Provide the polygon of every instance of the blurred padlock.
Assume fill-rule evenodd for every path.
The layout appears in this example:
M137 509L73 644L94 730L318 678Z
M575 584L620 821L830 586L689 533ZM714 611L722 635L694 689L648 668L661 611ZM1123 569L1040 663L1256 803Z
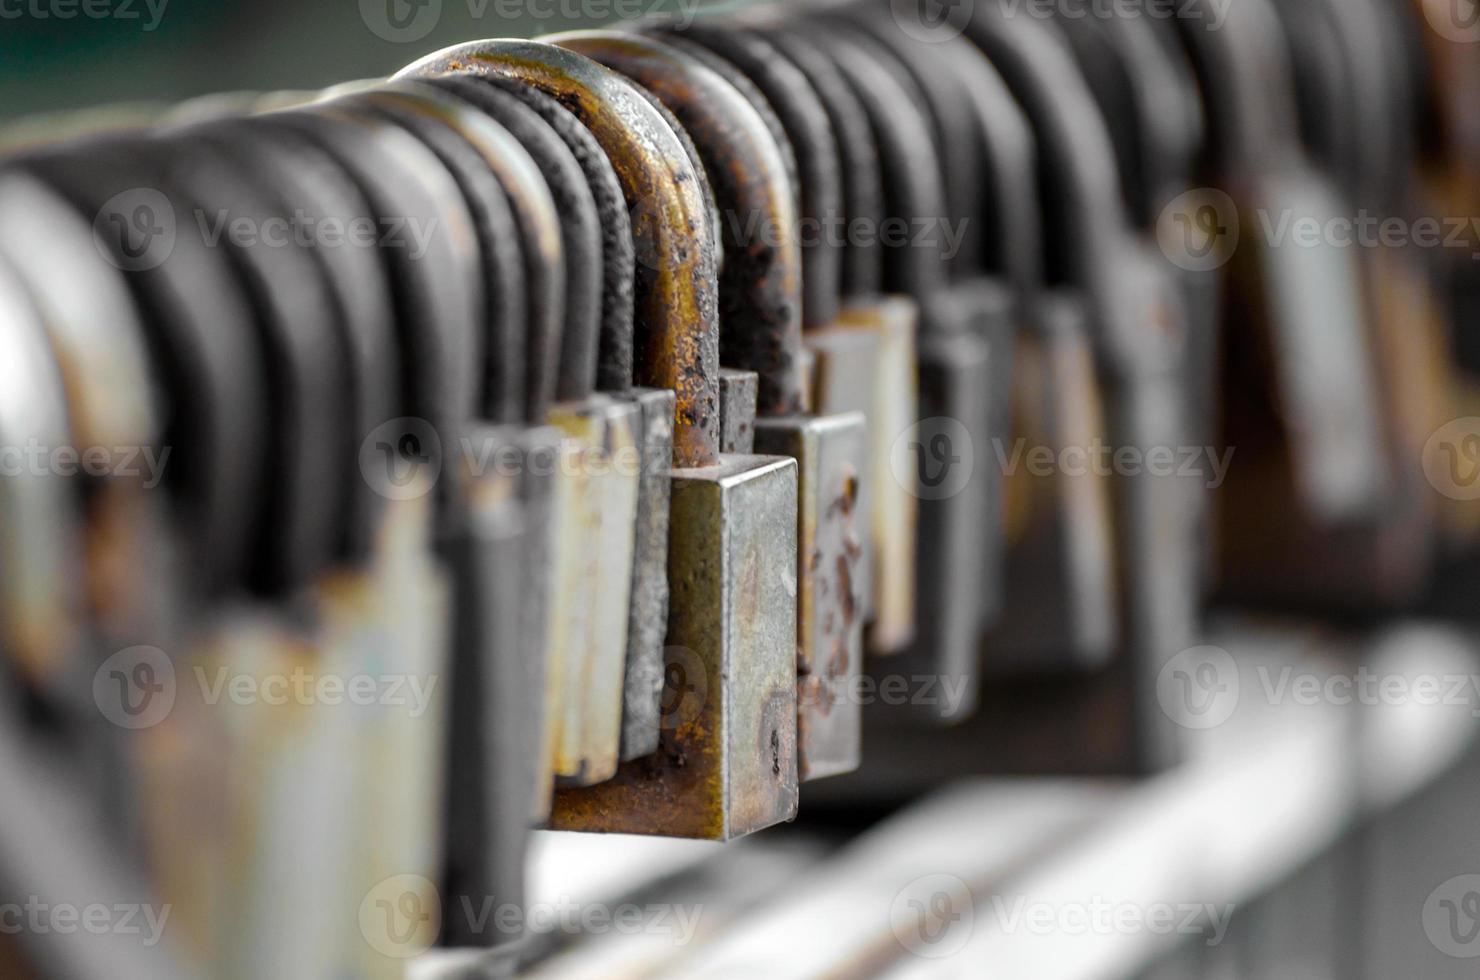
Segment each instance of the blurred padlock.
M572 52L535 42L480 42L444 51L408 69L407 74L485 73L517 78L559 97L597 137L621 178L630 208L643 207L643 221L634 230L638 248L636 372L639 382L675 389L677 401L669 575L672 591L668 638L670 670L688 677L685 687L704 688L701 697L680 699L685 710L669 716L658 754L622 765L615 779L599 786L557 793L555 827L729 838L787 819L795 812L795 594L787 591L785 571L795 575L796 463L769 457L719 457L717 432L718 340L714 258L705 238L693 239L707 208L684 146L658 112L619 76Z

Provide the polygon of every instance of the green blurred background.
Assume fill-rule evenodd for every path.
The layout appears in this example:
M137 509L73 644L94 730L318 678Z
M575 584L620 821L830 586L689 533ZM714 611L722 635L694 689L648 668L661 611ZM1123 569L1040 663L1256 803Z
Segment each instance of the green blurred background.
M744 4L745 0L0 0L0 120L107 103L180 99L216 91L316 88L347 80L385 75L442 46L481 37L530 36L578 27L590 27L644 15L686 16Z

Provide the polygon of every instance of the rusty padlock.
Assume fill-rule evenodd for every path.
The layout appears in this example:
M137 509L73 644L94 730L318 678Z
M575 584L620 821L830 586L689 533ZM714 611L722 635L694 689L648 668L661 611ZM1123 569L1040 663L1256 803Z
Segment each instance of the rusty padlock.
M492 74L518 79L558 97L595 134L621 179L629 209L637 209L636 372L639 383L673 389L677 396L669 575L672 592L666 657L675 703L670 703L659 752L623 765L613 780L600 786L558 791L554 823L558 828L638 832L727 839L788 819L795 811L795 596L785 578L795 581L796 463L772 457L721 457L718 453L718 330L714 255L702 234L707 206L684 146L654 107L618 75L571 51L535 42L499 41L466 45L436 54L406 70L411 75Z
M801 333L801 266L793 188L788 181L783 154L765 121L740 91L693 56L655 39L603 32L581 32L552 39L636 80L670 108L692 139L709 175L721 216L726 261L719 288L721 361L755 371L759 377L755 446L762 452L794 458L798 464L798 728L799 776L805 781L855 769L859 753L859 706L854 691L862 657L861 602L855 570L865 555L865 530L855 518L858 485L866 478L864 424L862 413L818 417L805 412Z

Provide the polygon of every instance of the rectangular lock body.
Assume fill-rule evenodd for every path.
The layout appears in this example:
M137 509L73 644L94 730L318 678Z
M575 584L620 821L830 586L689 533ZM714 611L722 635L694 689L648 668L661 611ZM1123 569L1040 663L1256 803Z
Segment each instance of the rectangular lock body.
M516 941L522 934L522 923L512 924L496 916L481 920L477 912L488 895L501 907L523 907L525 865L530 815L537 794L531 761L536 751L543 700L529 695L531 674L539 662L521 643L521 611L527 595L540 587L526 563L530 535L545 530L527 522L521 492L523 466L520 429L488 426L471 433L478 451L469 461L467 520L451 549L456 599L449 698L452 717L448 763L447 852L443 882L442 944L466 947L490 947ZM484 466L494 458L514 465Z
M918 522L918 499L912 488L894 475L890 460L895 440L916 421L919 396L915 337L919 314L917 305L908 298L891 296L871 302L846 305L837 322L843 327L870 331L878 337L877 373L869 390L871 403L867 416L870 440L870 479L866 481L872 494L872 534L874 561L870 580L873 589L872 614L866 633L866 647L874 654L897 653L907 648L915 635L915 604L916 531ZM834 397L819 392L818 411Z
M720 453L734 455L748 455L753 453L754 445L759 379L756 372L731 368L722 368L720 374Z
M803 335L807 350L807 403L816 415L834 415L857 411L863 415L868 427L874 410L874 389L880 369L881 339L877 332L834 324L809 330ZM863 461L865 473L870 477L860 481L858 506L867 534L866 559L858 565L857 585L861 596L864 623L874 618L874 502L877 492L874 482L872 431L870 426L866 432Z
M556 776L582 786L611 777L617 766L626 669L627 639L638 486L635 431L639 411L634 403L596 396L578 405L555 405L550 420L567 435L558 478L572 487L571 522L561 529L558 562L562 570L562 589L556 594L564 639L564 686L560 701L559 738L555 761Z
M518 430L515 462L524 528L523 555L524 584L518 621L519 639L517 648L524 667L523 693L530 703L530 751L523 756L521 780L529 786L531 824L541 824L549 818L554 784L554 727L548 716L547 692L554 667L550 657L555 579L554 557L558 534L557 471L562 434L555 426L546 425Z
M554 829L649 834L724 841L791 819L797 808L796 731L796 635L797 473L795 460L772 457L723 457L716 467L674 470L669 575L672 594L666 655L663 727L659 752L622 765L614 779L595 787L558 790L552 822Z
M802 782L855 770L860 762L861 712L856 689L862 661L862 598L857 570L867 563L867 516L859 509L860 489L866 477L867 429L863 414L758 419L756 441L761 452L794 458L798 465L798 770Z
M626 761L652 753L658 746L664 665L663 652L669 605L667 562L670 527L671 484L670 480L676 395L668 389L637 388L627 395L641 412L637 431L640 466L637 513L622 720L621 761Z

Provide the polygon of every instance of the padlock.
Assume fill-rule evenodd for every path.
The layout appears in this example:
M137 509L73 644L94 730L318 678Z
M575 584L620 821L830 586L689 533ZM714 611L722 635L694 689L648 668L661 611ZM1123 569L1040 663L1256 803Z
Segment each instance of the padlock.
M1414 600L1426 584L1435 558L1440 504L1446 499L1410 461L1423 458L1428 439L1461 413L1445 402L1459 384L1447 367L1443 330L1419 250L1360 237L1353 248L1359 268L1382 430L1383 463L1390 497L1367 530L1342 534L1338 554L1325 557L1359 580L1354 589L1402 605ZM1276 7L1290 47L1301 128L1307 147L1324 172L1334 176L1353 219L1414 221L1407 181L1413 125L1404 103L1405 88L1390 5L1366 0L1339 7L1323 0ZM1299 52L1328 38L1329 57L1314 60L1297 57Z
M692 234L704 225L707 206L682 143L656 110L619 76L570 51L536 42L496 41L451 48L413 66L404 74L429 75L463 72L515 78L557 97L594 133L622 180L629 209L637 209L636 378L641 383L677 392L669 577L672 592L666 650L668 677L678 703L670 703L659 752L620 766L616 778L599 786L557 792L554 827L728 839L788 819L795 813L795 597L785 578L795 581L796 474L794 461L768 457L721 457L718 453L718 342L715 264L708 238Z
M311 139L347 173L367 202L374 227L388 232L387 222L417 222L424 235L424 254L398 239L377 239L390 284L398 347L402 355L401 389L404 416L388 431L372 434L361 448L362 473L391 499L368 586L349 597L364 618L339 623L344 670L431 678L445 675L447 605L446 560L459 531L467 490L456 455L463 443L463 424L476 413L483 383L481 344L475 342L482 307L476 239L467 207L454 179L430 149L396 126L344 107L316 106L309 110L275 113L252 121L251 125L295 132ZM391 704L370 706L356 719L355 746L361 756L415 775L391 785L363 774L355 788L365 812L357 828L367 858L356 863L349 881L371 906L378 897L402 907L427 908L442 863L442 699L433 690L420 717ZM383 976L388 968L383 946L421 948L435 939L437 923L427 918L379 928L395 936L372 933L363 918L350 924L346 968ZM365 452L385 473L364 469Z
M1394 487L1384 464L1386 450L1379 382L1357 256L1328 240L1314 244L1278 240L1288 222L1317 222L1325 227L1344 210L1338 187L1311 165L1301 146L1293 75L1276 9L1258 1L1233 10L1219 32L1182 29L1183 38L1201 82L1209 113L1216 181L1238 212L1218 215L1215 229L1238 228L1238 245L1228 263L1229 291L1223 311L1224 385L1250 388L1249 372L1266 363L1273 381L1235 402L1225 418L1222 439L1239 454L1215 500L1221 587L1226 594L1256 600L1338 602L1360 584L1361 563L1333 560L1342 547L1365 534L1389 507ZM1400 564L1393 553L1394 566L1365 584L1375 590L1360 602L1392 600L1416 571L1411 556ZM1271 493L1298 504L1268 512ZM1312 576L1306 561L1320 561L1321 574Z
M255 491L261 466L265 416L261 358L244 295L226 272L224 253L208 249L189 210L138 148L115 143L90 145L88 154L41 153L11 162L57 189L81 218L97 230L98 247L125 275L144 316L170 423L161 443L175 448L175 465L164 467L164 492L171 496L171 529L177 532L178 565L169 571L185 584L179 615L200 628L178 637L155 634L152 645L164 644L183 670L193 661L182 647L199 645L215 628L204 607L241 585L246 578L253 533L250 516L261 497ZM226 886L211 865L201 863L217 829L206 821L177 835L175 850L163 850L169 797L154 777L170 770L150 770L152 755L125 745L127 764L113 767L119 782L107 788L125 821L142 805L140 820L152 861L182 875L173 881L201 899L197 912L181 922L196 951L210 946L212 902ZM167 754L199 778L196 806L209 797L210 772L200 756L184 758L177 752ZM122 699L136 692L144 704L152 703L148 690L123 691ZM133 741L152 742L162 734L152 730ZM150 661L148 672L164 671L165 665ZM127 765L145 767L128 779Z
M636 403L641 414L636 447L641 462L622 721L621 756L623 762L652 752L657 748L663 669L663 641L668 609L667 559L669 524L669 481L666 473L671 459L675 400L671 390L633 386L633 300L635 260L630 217L615 170L594 137L569 111L548 94L508 79L490 78L472 80L453 77L433 81L455 90L491 84L524 102L552 127L576 156L595 200L602 228L602 320L597 371L597 391Z
M800 494L798 536L798 773L804 781L848 771L859 764L859 703L854 694L862 660L861 598L855 572L864 555L866 527L856 517L858 487L866 477L863 415L817 416L805 412L801 333L801 267L795 194L787 176L783 154L762 117L738 89L686 52L655 39L605 32L584 32L551 38L634 79L665 103L688 131L706 169L721 214L726 263L720 278L721 360L755 370L759 377L755 445L760 451L797 459ZM740 227L737 222L756 222L757 228Z
M777 107L798 107L785 117L802 170L817 169L822 177L803 181L804 192L816 188L823 196L803 214L819 222L819 249L842 249L839 277L843 294L837 314L804 280L805 341L811 354L810 395L815 410L828 413L862 411L868 421L870 479L864 480L859 508L871 516L872 561L864 568L866 647L871 654L893 654L908 648L915 635L917 496L911 480L895 472L890 462L895 438L918 419L916 337L919 308L911 297L882 293L882 253L876 232L859 226L882 215L882 177L867 114L848 81L807 37L790 29L771 12L759 10L741 26L724 27L724 34L752 46L745 62L798 73L764 89ZM842 199L825 196L829 151L835 149ZM695 36L709 42L712 34L700 23ZM757 67L752 77L762 81L767 75ZM817 128L820 123L831 132L831 140ZM824 277L816 288L826 294Z
M903 472L919 498L915 601L918 614L913 648L940 674L955 677L974 674L983 603L978 595L985 558L985 524L989 511L987 482L974 461L988 452L990 365L987 339L974 333L954 304L940 301L947 288L945 257L951 224L940 182L941 169L930 134L915 108L921 97L887 48L851 23L826 16L798 25L838 67L864 106L882 167L885 207L874 220L885 249L885 287L913 297L921 306L921 326L917 346L920 405L910 426L891 434L891 481Z

